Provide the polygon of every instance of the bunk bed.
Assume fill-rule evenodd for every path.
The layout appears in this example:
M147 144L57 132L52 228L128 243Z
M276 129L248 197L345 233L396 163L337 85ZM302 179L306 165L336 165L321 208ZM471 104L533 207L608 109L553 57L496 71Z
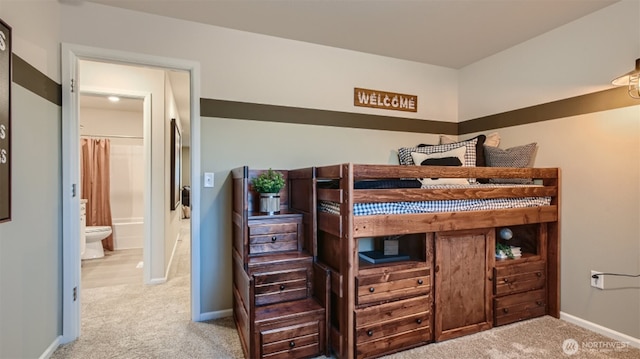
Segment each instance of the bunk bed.
M496 326L543 315L559 317L560 245L560 170L556 168L526 168L377 165L344 163L289 171L290 208L303 214L306 236L305 249L313 255L316 267L329 274L330 281L315 283L315 292L328 291L322 302L326 309L326 334L331 350L340 358L375 357L417 346L470 334ZM495 259L497 242L522 253L512 259ZM424 179L471 179L469 185L426 185Z

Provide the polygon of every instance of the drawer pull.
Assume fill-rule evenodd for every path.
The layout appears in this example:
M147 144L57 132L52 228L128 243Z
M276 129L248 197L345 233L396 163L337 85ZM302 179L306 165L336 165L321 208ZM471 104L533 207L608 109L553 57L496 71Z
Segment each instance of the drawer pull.
M295 342L293 341L292 340L289 344L289 345L291 348L295 347Z
M367 333L367 334L370 338L373 334L373 331L372 330L368 330Z
M503 308L503 312L506 313L510 312L509 311L509 309L507 308Z
M538 306L542 306L543 304L544 303L540 300L537 300L536 303Z
M374 293L375 289L374 287L370 287L369 290L370 293Z
M273 236L271 239L272 242L276 242L277 238L276 236Z
M280 288L281 291L285 289L285 285L281 284L279 288Z
M541 278L542 274L541 272L537 272L536 274L539 278L540 276Z
M422 319L418 319L416 320L417 324L422 324Z
M507 282L508 284L509 280L508 278L504 278L503 280L506 284Z
M422 279L418 279L417 283L420 285L424 284L423 283L423 280Z

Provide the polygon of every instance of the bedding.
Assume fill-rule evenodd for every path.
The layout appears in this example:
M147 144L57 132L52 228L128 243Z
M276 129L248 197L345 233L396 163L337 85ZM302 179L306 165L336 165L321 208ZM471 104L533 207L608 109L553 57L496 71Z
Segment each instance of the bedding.
M425 213L448 212L489 210L530 207L550 205L551 201L551 197L524 197L522 198L467 199L461 200L449 200L402 202L364 203L354 203L353 208L353 216L377 215L400 214ZM477 183L470 185L436 185L428 186L429 189L452 188L495 188L505 185L495 184L481 184ZM326 212L337 215L340 214L340 204L328 201L318 201L318 210L321 212ZM538 185L511 184L510 187L519 187L536 186Z

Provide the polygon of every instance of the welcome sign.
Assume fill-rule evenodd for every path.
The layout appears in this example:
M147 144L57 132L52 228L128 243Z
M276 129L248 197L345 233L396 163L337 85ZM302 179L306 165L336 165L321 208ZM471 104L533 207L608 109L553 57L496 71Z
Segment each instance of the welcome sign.
M416 95L411 95L389 92L360 88L354 88L354 105L361 107L368 107L410 112L417 112L418 100Z
M11 101L10 97L11 77L11 27L0 19L0 222L11 220L11 166L10 157L11 153L10 128L11 116L10 105Z

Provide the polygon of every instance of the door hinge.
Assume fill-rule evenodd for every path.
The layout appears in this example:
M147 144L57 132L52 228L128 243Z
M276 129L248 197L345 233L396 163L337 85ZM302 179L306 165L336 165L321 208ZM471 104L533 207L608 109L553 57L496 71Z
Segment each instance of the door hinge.
M76 197L76 184L72 184L72 197Z
M77 299L77 287L74 287L73 290L73 301L75 302Z
M74 79L71 79L70 88L70 92L73 93L74 93Z

